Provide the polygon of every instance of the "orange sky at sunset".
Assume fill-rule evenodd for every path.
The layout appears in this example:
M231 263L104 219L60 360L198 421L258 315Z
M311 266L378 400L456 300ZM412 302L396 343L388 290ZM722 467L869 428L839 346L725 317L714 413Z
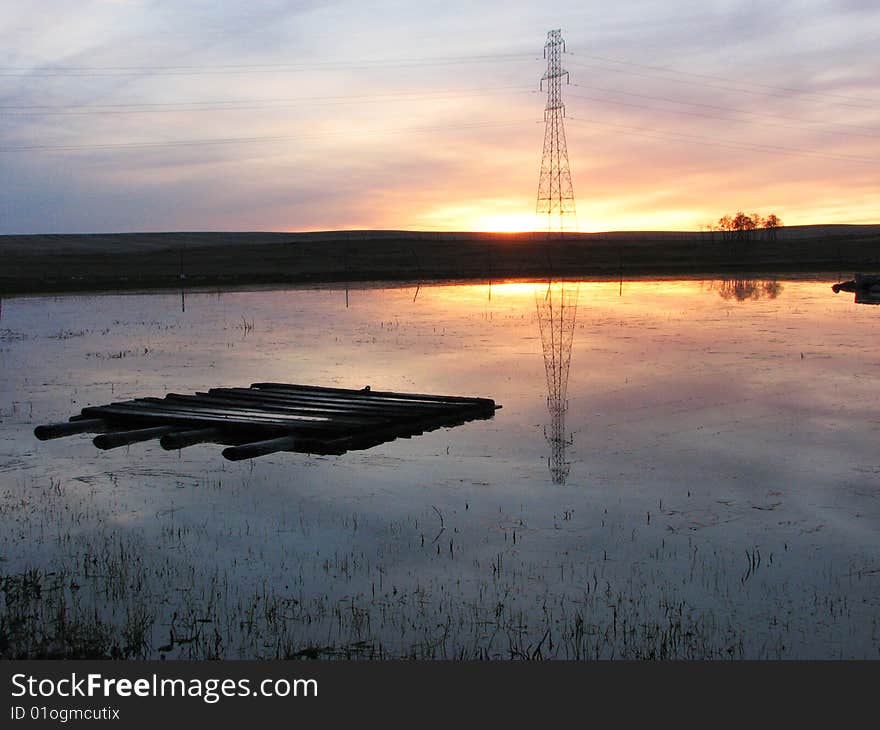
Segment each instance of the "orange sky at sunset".
M876 34L880 11L869 3L782 2L760 10L746 3L628 2L611 8L599 2L561 2L551 12L528 3L277 2L196 4L93 0L72 6L59 0L40 0L19 6L0 20L0 186L0 233L178 230L244 230L393 229L518 231L543 228L533 213L543 140L542 49L548 28L561 27L567 44L566 129L580 231L698 229L732 211L775 213L787 224L876 222L880 128Z

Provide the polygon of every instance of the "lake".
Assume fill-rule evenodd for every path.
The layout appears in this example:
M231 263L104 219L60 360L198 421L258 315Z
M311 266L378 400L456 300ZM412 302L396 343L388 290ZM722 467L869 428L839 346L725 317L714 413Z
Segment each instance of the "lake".
M0 321L0 569L6 601L1 643L10 654L189 658L324 657L397 658L788 658L877 657L880 652L880 350L876 345L880 310L831 291L836 274L807 278L486 284L28 297L3 300ZM100 452L87 434L40 443L32 436L35 425L68 419L86 405L265 381L489 397L504 406L493 417L338 456L279 453L244 462L226 462L215 444L164 452L156 441Z

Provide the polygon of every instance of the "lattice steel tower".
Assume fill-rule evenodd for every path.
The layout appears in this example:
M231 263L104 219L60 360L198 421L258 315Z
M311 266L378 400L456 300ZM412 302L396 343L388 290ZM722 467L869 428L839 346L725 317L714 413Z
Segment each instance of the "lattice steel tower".
M542 90L546 81L547 101L544 113L545 131L541 169L538 188L536 212L538 216L546 215L547 232L577 230L575 203L563 122L565 109L562 99L562 77L569 81L568 72L562 69L561 56L566 51L560 29L549 31L544 48L544 56L547 61L547 69L541 80L540 86Z
M566 433L565 421L568 404L567 391L578 296L578 285L551 284L545 293L536 293L537 312L542 344L548 393L547 404L550 417L550 429L545 429L544 434L551 448L548 465L553 483L565 484L571 466L566 460L565 449L573 443L573 437Z

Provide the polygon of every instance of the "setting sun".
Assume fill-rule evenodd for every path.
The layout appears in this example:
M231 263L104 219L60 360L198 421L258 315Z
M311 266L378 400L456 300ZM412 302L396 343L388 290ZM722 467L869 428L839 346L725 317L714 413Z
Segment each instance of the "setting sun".
M533 213L525 213L519 214L511 213L488 214L473 221L472 230L505 233L525 232L539 230L539 222Z

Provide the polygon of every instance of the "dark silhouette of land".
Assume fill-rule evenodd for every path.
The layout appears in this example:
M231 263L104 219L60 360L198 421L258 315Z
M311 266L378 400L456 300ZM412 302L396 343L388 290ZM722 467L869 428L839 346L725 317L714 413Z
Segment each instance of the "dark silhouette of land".
M734 240L718 231L690 232L619 232L548 237L546 233L499 234L390 231L348 231L297 233L252 233L226 232L23 235L0 236L0 294L105 290L378 281L415 281L532 279L659 275L731 274L744 271L777 271L868 270L880 267L880 224L778 227L770 236L758 232L749 240Z

